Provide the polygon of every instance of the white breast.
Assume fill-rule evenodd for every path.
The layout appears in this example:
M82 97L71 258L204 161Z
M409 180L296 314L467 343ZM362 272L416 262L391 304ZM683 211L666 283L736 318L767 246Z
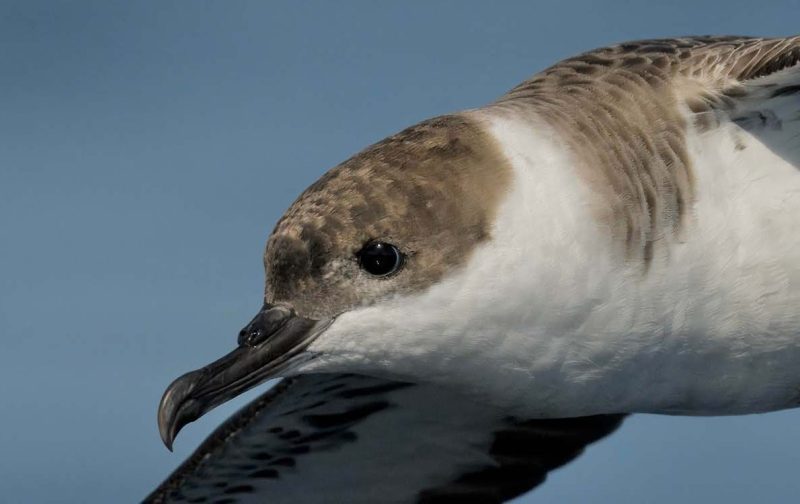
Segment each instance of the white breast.
M695 172L697 191L692 218L682 241L669 244L645 275L638 264L626 265L589 212L589 197L575 186L579 177L560 146L549 141L542 124L531 125L509 116L493 120L493 131L513 161L517 176L516 190L498 223L496 244L513 242L532 265L521 261L515 278L518 300L525 297L537 305L528 308L529 328L520 327L517 350L531 360L531 407L548 402L560 413L592 413L616 411L641 411L704 414L744 413L795 406L800 396L800 159L800 104L775 103L775 111L796 111L776 115L783 127L749 132L730 122L706 134L689 133L689 149ZM484 250L482 262L498 256L501 250ZM551 195L543 194L540 183L551 187Z
M506 111L499 114L490 110L473 112L486 124L513 165L515 181L499 212L490 241L479 248L462 271L423 293L344 314L311 349L325 354L302 370L341 370L450 385L530 416L570 416L617 412L651 412L695 414L747 413L794 406L800 385L800 233L794 232L800 219L800 170L733 123L703 135L690 134L689 145L698 188L692 217L682 242L671 243L644 274L640 264L626 264L620 247L591 213L592 193L578 175L570 155L546 124ZM783 134L796 140L799 133L796 119Z

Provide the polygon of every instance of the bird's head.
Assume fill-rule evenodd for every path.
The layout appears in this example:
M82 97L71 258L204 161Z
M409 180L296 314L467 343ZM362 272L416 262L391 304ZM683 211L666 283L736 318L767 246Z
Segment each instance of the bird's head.
M511 188L512 168L491 135L470 115L440 116L413 126L370 147L328 172L301 194L276 225L265 251L266 286L263 308L239 334L237 349L214 363L176 379L165 392L159 410L159 425L164 442L170 446L178 430L210 409L271 377L310 372L354 372L414 381L436 373L453 355L459 339L473 337L473 345L491 344L491 334L487 332L497 311L485 294L501 287L492 284L497 265L485 260L478 266L469 263L484 245L494 241L495 217ZM468 268L483 268L484 274L464 275ZM463 351L479 352L478 346Z

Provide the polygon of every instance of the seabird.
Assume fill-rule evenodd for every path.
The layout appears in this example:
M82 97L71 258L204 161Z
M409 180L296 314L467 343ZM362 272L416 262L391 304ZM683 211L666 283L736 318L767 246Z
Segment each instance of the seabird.
M240 333L235 350L208 366L181 376L168 387L159 406L158 423L163 441L169 448L181 427L242 392L277 376L285 379L224 423L145 501L150 502L216 502L489 503L506 501L542 483L549 471L574 459L587 445L615 431L626 414L734 415L793 408L800 398L800 38L690 37L625 43L572 57L539 73L487 106L426 120L381 141L332 169L300 195L273 229L265 252L266 285L263 308Z

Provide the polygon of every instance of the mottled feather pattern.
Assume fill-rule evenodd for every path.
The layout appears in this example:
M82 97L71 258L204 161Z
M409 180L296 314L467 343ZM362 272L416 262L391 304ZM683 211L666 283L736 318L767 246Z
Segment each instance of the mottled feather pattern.
M713 109L728 107L742 94L741 83L796 65L800 60L800 37L773 39L738 37L693 37L632 42L591 51L556 64L517 86L499 100L500 107L522 108L543 118L548 125L555 128L577 159L580 172L600 196L596 212L617 239L624 240L629 258L648 262L653 258L655 244L661 239L680 238L682 228L686 223L696 191L693 171L686 147L687 124L681 109L687 106L698 116L697 123L709 127L714 124Z
M613 415L564 420L520 420L507 417L491 406L476 404L445 391L355 375L309 375L285 380L242 409L213 433L159 488L144 500L149 504L178 503L314 502L383 503L417 502L428 504L459 502L501 503L544 482L548 472L576 458L587 446L617 429L623 416ZM387 437L361 438L366 431L376 434L384 430ZM413 440L419 446L408 449L394 445ZM418 472L409 469L411 463L426 469ZM364 468L364 463L378 469L372 472ZM373 429L365 430L366 423L373 422ZM399 428L406 430L405 437L395 430Z
M412 292L426 288L465 263L476 245L488 239L495 209L510 181L510 172L491 138L466 116L456 114L434 118L408 128L369 147L331 170L300 195L277 224L269 240L265 256L267 275L267 302L290 302L299 313L312 317L329 316L359 305L365 297ZM407 259L406 268L414 273L388 278L378 284L358 269L355 254L369 240L381 240L400 244ZM438 247L427 246L432 241L439 243Z
M612 433L621 425L624 415L598 415L594 416L552 420L532 420L522 421L508 417L505 427L495 430L489 454L496 463L460 475L449 483L421 491L418 503L423 504L439 504L469 502L498 504L514 498L543 483L549 472L570 462L580 455L588 445Z
M585 53L546 69L488 106L423 122L370 147L330 171L299 197L274 229L265 257L267 301L290 304L304 316L335 317L335 321L307 350L314 356L294 371L309 374L287 379L225 422L146 502L425 502L501 503L539 485L551 470L577 457L585 446L614 431L626 413L745 414L798 406L797 338L800 271L798 234L787 232L800 214L800 38L693 37L626 43ZM360 272L353 254L362 243L375 238L396 242L409 259L402 274L374 281Z

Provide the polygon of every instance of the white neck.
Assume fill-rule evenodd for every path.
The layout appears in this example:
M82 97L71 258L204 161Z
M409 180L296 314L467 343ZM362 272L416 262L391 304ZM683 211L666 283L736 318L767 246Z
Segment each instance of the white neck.
M473 111L490 129L514 168L514 184L498 213L491 240L478 248L464 269L423 293L344 314L310 349L325 354L301 370L340 370L434 382L462 389L530 416L554 417L617 412L648 412L706 414L746 413L794 406L800 381L800 233L786 233L800 218L800 180L795 169L753 141L747 155L731 160L708 150L709 141L690 141L698 188L695 216L682 243L670 243L668 254L657 258L645 273L640 264L626 264L620 247L592 214L592 194L580 178L565 148L545 125L513 111ZM791 202L784 201L785 216L776 217L774 197L795 194ZM716 143L724 143L729 132L719 130ZM771 172L769 177L758 179L759 170ZM719 152L739 152L722 147Z

